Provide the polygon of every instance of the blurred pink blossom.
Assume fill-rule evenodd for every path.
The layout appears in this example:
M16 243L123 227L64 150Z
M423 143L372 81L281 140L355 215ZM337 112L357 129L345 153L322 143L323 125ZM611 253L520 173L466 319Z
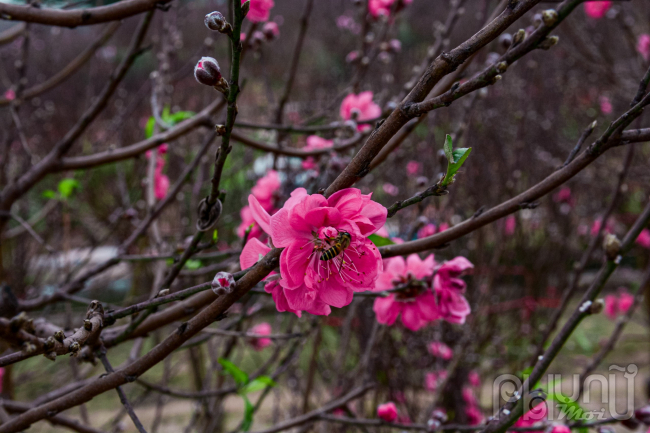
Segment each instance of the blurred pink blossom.
M16 97L15 91L13 89L9 89L5 91L4 96L7 100L11 101L15 99Z
M541 402L527 412L515 422L514 427L530 427L541 421L545 420L547 416L547 408L545 402ZM544 428L542 425L539 430L532 431L531 433L544 433Z
M453 356L453 352L451 348L445 344L441 342L431 342L427 347L430 354L435 357L439 357L445 360L450 360Z
M267 39L273 39L279 37L280 33L280 31L277 23L273 21L272 21L265 23L262 30Z
M481 384L479 374L474 370L473 370L469 372L468 377L468 381L470 385L476 388L479 388Z
M612 1L589 1L584 4L585 13L590 17L594 19L599 19L603 17L612 6Z
M355 50L347 54L346 58L346 62L351 63L358 59L359 55L359 51Z
M424 386L426 390L433 392L437 391L438 384L444 380L447 376L447 372L445 370L441 370L436 372L429 372L425 374L425 381Z
M438 228L438 232L442 232L446 230L450 227L448 223L444 222L440 224Z
M650 34L641 34L638 38L636 48L638 52L644 59L646 61L650 60Z
M516 219L514 215L508 215L505 220L505 224L504 231L505 235L510 236L514 234L515 233L516 225Z
M269 212L274 206L274 196L276 191L280 188L281 184L278 172L274 170L269 170L266 175L259 179L256 184L252 189L251 192L263 208Z
M643 248L650 249L650 229L645 228L641 231L639 235L635 241L638 245L642 246Z
M390 49L395 52L400 52L402 48L402 45L400 40L396 39L391 39L389 42Z
M393 422L397 418L398 414L396 406L392 401L387 403L381 404L377 407L377 416L383 420L387 422Z
M399 188L396 186L390 183L384 183L382 188L384 192L388 194L388 195L395 196L399 193Z
M563 424L558 424L560 425L555 425L551 431L551 433L571 433L571 430L567 425Z
M615 320L618 315L625 314L631 307L634 301L634 296L628 292L626 288L621 287L618 289L619 295L617 296L613 294L606 295L604 301L605 301L604 314L611 320Z
M553 200L558 203L566 203L572 206L573 206L574 202L572 195L571 189L570 188L565 186L560 189L554 196L553 194Z
M252 327L249 332L254 334L261 335L270 335L272 331L271 325L266 322L262 322ZM248 342L255 350L260 351L271 344L272 340L268 338L250 338Z
M410 175L414 175L418 173L420 169L421 165L419 162L415 161L409 161L406 166L407 172Z
M600 219L594 221L591 227L590 232L591 236L596 236L598 233L600 229L602 223ZM603 230L604 233L610 233L610 235L613 231L613 226L612 224L609 220Z
M429 223L424 226L418 230L417 234L417 238L419 239L431 236L437 232L437 229L435 225L431 223Z
M610 99L606 96L600 96L599 99L600 109L603 114L611 114L613 110L613 108Z
M464 324L466 316L470 314L471 310L469 305L463 294L466 288L466 283L459 277L474 267L472 263L464 257L459 256L442 264L434 277L433 285L438 298L438 309L441 318L451 323L460 324Z
M340 115L344 120L348 120L352 118L353 111L358 112L357 122L362 123L365 121L378 118L381 114L381 108L377 104L373 102L373 91L366 91L358 94L349 94L342 101L340 109ZM367 125L359 125L359 130L362 131L368 130L372 126L365 124Z
M615 295L611 294L606 296L605 297L604 314L611 320L617 319L616 318L618 310L618 300Z
M483 420L483 415L480 409L477 405L468 405L465 409L465 414L468 421L468 425L472 426L481 424Z
M161 200L166 196L170 186L170 182L169 177L162 173L166 161L162 155L166 154L168 149L168 145L164 143L158 146L156 164L154 174L154 195L156 199ZM148 159L150 159L153 152L152 150L148 150L145 154Z
M630 308L634 302L634 296L628 292L625 288L621 288L619 298L619 310L621 314L625 314Z
M376 18L380 16L389 16L394 3L397 1L395 0L368 0L368 9L371 15ZM413 0L403 0L398 4L405 6L411 4Z
M246 17L246 18L252 22L261 22L268 21L270 16L270 11L274 6L274 0L250 0L250 9ZM246 0L242 0L242 4L245 3Z
M325 139L315 135L309 135L306 140L307 144L303 148L303 150L307 151L319 149L328 148L333 146L333 141ZM311 156L302 161L302 168L306 170L313 169L317 168L314 157Z

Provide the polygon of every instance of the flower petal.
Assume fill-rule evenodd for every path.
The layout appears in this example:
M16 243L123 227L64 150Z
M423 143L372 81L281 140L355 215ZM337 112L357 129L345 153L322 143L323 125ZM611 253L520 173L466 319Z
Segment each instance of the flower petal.
M257 239L250 239L246 244L241 253L240 258L240 263L241 269L246 269L254 265L259 259L260 255L264 256L271 250L270 248Z

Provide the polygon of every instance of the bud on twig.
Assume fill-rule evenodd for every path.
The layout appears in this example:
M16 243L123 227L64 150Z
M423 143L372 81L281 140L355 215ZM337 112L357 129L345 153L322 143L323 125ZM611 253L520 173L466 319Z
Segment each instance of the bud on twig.
M56 344L55 338L51 336L49 337L48 337L44 343L44 348L46 351L52 349Z
M246 17L250 9L250 0L249 0L242 4L242 9L243 17Z
M552 36L548 37L538 45L538 48L545 50L547 50L558 43L559 41L559 37L557 36Z
M65 335L63 331L61 330L54 332L54 337L57 341L62 342L64 341L65 337Z
M162 297L167 295L171 292L170 291L169 289L162 289L157 295L157 297Z
M222 76L218 62L214 58L208 57L202 57L195 67L194 71L195 79L201 84L211 86L225 94L229 87L227 81Z
M92 322L90 320L86 319L85 321L84 319L84 329L89 332L92 331L93 325L92 327Z
M506 71L508 67L508 63L504 61L501 62L500 62L496 65L496 69L498 73L502 73Z
M604 308L604 300L602 299L597 299L590 307L590 311L589 309L590 314L599 314Z
M217 199L215 203L211 204L208 203L208 197L205 197L200 203L198 207L198 212L197 229L200 231L206 231L213 227L220 215L222 211L222 205L221 201Z
M506 49L510 47L513 41L512 35L508 33L503 33L499 38L499 43L500 43L502 47Z
M621 242L616 235L612 234L606 234L603 244L603 248L608 260L615 260L619 254L621 249Z
M80 344L79 343L75 341L76 342L71 343L69 347L68 348L69 352L75 355L78 353L81 348Z
M34 344L25 342L23 345L23 350L27 355L31 355L32 354L36 351L36 347Z
M552 26L556 23L558 19L558 15L556 11L553 9L549 9L542 12L542 20L547 27L551 27Z
M214 11L206 15L204 19L204 23L208 29L229 35L233 34L232 33L232 27L230 23L228 23L224 16L218 11Z
M215 125L215 129L216 133L220 136L223 136L226 132L226 126L221 124L217 124L219 125Z
M519 29L515 34L513 38L513 40L512 47L516 46L525 40L527 35L525 30L523 29Z

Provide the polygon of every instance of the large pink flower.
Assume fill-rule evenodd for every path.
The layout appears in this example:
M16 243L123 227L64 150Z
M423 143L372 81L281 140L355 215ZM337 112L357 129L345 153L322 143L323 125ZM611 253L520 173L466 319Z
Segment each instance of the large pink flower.
M250 333L261 335L270 335L272 330L271 325L265 321L254 326L250 329ZM267 338L250 338L248 342L255 350L260 351L272 343L271 339Z
M599 19L603 17L612 6L612 1L589 1L584 4L585 12L588 16L594 19Z
M265 291L271 294L274 301L279 312L290 312L294 313L300 317L302 312L298 309L292 308L283 289L278 280L279 275L272 271L266 279ZM240 256L240 265L242 269L246 269L252 266L269 252L271 249L256 238L251 238L246 244ZM319 315L328 315L331 311L329 306L316 299L314 293L306 288L296 289L297 293L301 293L307 298L312 299L310 306L304 310L312 314Z
M264 210L253 195L249 196L249 202L255 219L264 231L270 234L274 247L284 248L280 258L281 284L290 307L295 310L310 311L318 301L339 308L351 303L353 292L373 289L378 274L383 270L381 257L377 248L367 237L375 232L385 224L387 211L385 207L371 200L371 195L362 195L359 189L352 188L344 189L327 198L319 194L308 195L305 189L298 187L280 210L272 217ZM331 260L321 260L322 254L335 244L335 240L342 232L348 232L351 243Z
M650 60L650 34L641 34L638 38L636 48L639 53L644 59L646 61Z
M467 315L469 315L471 311L469 304L463 295L467 284L459 277L467 271L473 268L473 264L465 258L459 256L443 264L434 277L433 285L438 296L438 308L440 317L452 323L463 324Z
M333 141L325 139L315 135L307 136L306 142L308 143L302 148L306 151L333 147ZM304 170L312 169L316 169L317 166L313 157L310 156L302 162L302 166Z
M347 95L342 101L340 109L340 116L345 120L351 119L353 111L359 112L358 113L357 121L360 123L377 118L381 115L381 109L377 104L373 102L373 91L367 91L357 94L359 95L351 94ZM371 125L359 125L359 130L364 131L370 129Z
M246 17L246 18L252 22L261 22L268 21L270 16L270 11L274 6L274 0L250 0L250 9ZM242 0L242 4L245 3L246 0Z
M389 295L385 297L376 297L373 308L379 323L392 325L400 314L402 322L406 328L415 331L440 318L435 296L422 280L432 275L435 267L434 255L429 255L424 261L416 254L411 254L405 261L403 257L397 257L386 260L386 268L377 280L376 289L380 291L392 289L397 286L408 284L409 288Z

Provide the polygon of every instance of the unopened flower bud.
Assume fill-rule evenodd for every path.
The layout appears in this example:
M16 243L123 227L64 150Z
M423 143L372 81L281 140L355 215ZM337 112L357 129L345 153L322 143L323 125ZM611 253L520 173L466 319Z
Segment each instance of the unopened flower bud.
M36 347L34 344L25 342L23 345L23 350L27 355L31 355L32 354L36 351Z
M513 40L512 35L508 33L503 33L499 38L499 42L503 48L508 49L511 45Z
M423 176L419 176L416 180L416 182L417 186L421 188L427 185L429 181L427 177Z
M542 20L547 27L551 27L552 26L556 23L558 19L558 15L556 11L553 9L549 9L542 12Z
M242 11L244 18L247 15L250 9L250 0L249 0L242 4Z
M534 15L532 20L533 22L533 26L537 28L538 27L542 24L543 20L542 15L538 13Z
M603 248L608 259L609 260L615 260L619 254L621 249L621 242L616 235L612 234L607 234L604 239Z
M538 45L538 48L542 49L547 50L558 43L559 41L559 37L557 36L552 36L548 37Z
M589 310L590 314L599 314L604 308L604 301L603 299L599 299L594 302L591 305Z
M215 276L211 284L212 289L215 294L221 296L232 292L235 285L235 281L233 275L229 273L225 272L218 272Z
M197 81L202 84L215 87L219 83L222 78L220 68L218 62L214 58L208 57L202 57L196 65L194 70L194 74Z
M639 421L646 425L650 425L650 405L647 405L635 410L634 415L635 418Z
M222 124L219 124L215 126L215 130L216 132L219 136L223 136L226 132L227 131L226 126Z
M61 342L65 339L65 335L63 331L61 330L54 332L54 337L57 341Z
M502 79L502 76L499 74L494 76L491 82L491 84L494 84Z
M90 320L86 319L85 321L84 319L84 329L87 331L92 331L93 327L92 322Z
M170 292L170 290L168 289L164 289L160 291L159 291L157 295L157 297L162 297L167 296Z
M496 65L496 69L498 73L502 73L506 71L508 67L508 63L504 61L501 62L500 62Z
M75 341L76 342L71 343L69 347L68 348L69 352L73 354L74 355L78 353L81 348L80 344L79 343Z
M513 39L513 46L515 46L519 44L525 40L527 35L525 30L524 29L520 29L514 34Z
M263 28L263 34L268 41L272 40L278 37L279 37L280 33L278 25L276 22L270 21L265 24Z
M206 231L213 227L222 212L222 203L218 198L215 203L208 203L208 196L199 203L198 210L198 219L196 224L199 231Z
M215 11L205 15L204 22L207 28L211 30L216 31L223 33L232 33L232 28L225 18L221 12Z

